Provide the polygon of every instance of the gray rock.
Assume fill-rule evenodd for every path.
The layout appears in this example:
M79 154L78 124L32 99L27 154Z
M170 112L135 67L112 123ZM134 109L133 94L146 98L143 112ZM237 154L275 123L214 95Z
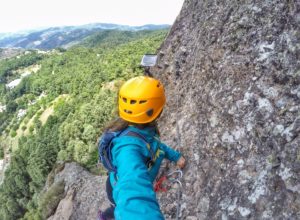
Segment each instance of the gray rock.
M177 202L180 202L179 218L192 220L199 219L300 219L300 125L299 113L300 105L300 65L299 61L300 53L300 1L288 1L250 0L246 1L232 0L217 1L205 0L186 0L181 12L169 33L165 41L159 49L158 66L151 69L154 75L164 83L168 102L163 114L159 121L162 138L166 143L181 151L188 161L188 165L184 170L183 189L171 185L168 193L158 193L157 196L166 219L175 219ZM51 219L95 219L98 208L106 206L104 184L105 178L93 176L73 163L66 165L64 170L55 177L55 181L64 180L66 184L64 197ZM177 189L182 193L178 198Z
M106 194L105 185L106 177L96 176L92 175L86 170L77 164L75 163L66 163L63 170L55 175L54 182L55 183L63 180L65 183L65 193L64 197L60 202L56 209L55 214L48 218L48 220L77 220L96 219L99 208L104 209L109 206L109 204L106 198Z
M186 207L182 212L181 219L300 219L300 181L298 164L300 160L300 131L299 127L300 91L299 59L300 51L299 1L283 1L251 0L247 1L229 0L221 1L199 0L186 0L182 10L165 41L159 49L165 55L158 60L158 65L169 64L165 68L152 70L156 77L163 81L166 90L168 103L160 121L161 136L172 146L178 146L188 160L189 165L185 170L182 203L186 203ZM162 209L166 216L174 217L175 202L176 198L173 193L159 198ZM180 138L176 137L176 126L179 126Z

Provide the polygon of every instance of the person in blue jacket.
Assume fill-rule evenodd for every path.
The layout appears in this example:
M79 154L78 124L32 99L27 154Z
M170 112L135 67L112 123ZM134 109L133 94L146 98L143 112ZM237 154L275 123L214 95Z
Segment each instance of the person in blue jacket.
M156 122L162 111L166 101L163 85L157 80L153 78L144 76L140 76L131 79L124 83L119 92L119 118L107 127L106 130L113 131L119 131L123 130L134 135L121 135L113 139L112 158L113 165L117 168L117 172L110 172L106 185L107 194L112 206L107 209L103 212L99 211L98 220L107 220L111 219L122 220L160 220L164 218L159 206L153 187L153 183L159 171L162 160L165 158L176 163L179 168L185 167L185 159L181 154L160 141L159 137L159 133Z

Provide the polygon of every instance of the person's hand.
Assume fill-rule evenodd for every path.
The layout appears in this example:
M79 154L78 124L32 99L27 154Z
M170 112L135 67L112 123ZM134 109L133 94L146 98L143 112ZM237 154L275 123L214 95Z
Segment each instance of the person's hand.
M186 161L184 157L182 155L177 162L177 164L176 162L177 166L181 169L184 168L184 167L186 163Z

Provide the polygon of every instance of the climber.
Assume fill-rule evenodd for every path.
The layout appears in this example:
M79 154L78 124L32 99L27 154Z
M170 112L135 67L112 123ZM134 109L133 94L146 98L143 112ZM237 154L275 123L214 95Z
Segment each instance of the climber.
M140 76L131 79L124 83L119 92L119 118L106 127L105 131L121 131L122 135L115 137L112 141L113 146L111 149L112 163L116 170L115 172L110 172L106 184L107 195L112 205L104 211L99 210L98 217L99 220L106 220L110 219L125 220L141 219L146 220L159 220L164 219L159 207L153 187L153 183L158 173L161 163L164 158L176 163L179 168L185 167L185 158L178 152L172 149L159 140L159 133L156 122L162 111L165 103L165 97L163 85L157 80L153 78L145 76Z

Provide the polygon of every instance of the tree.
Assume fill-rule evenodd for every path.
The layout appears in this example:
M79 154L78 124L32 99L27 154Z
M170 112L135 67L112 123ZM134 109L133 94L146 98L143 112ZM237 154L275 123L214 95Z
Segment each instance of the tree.
M119 82L142 73L140 69L134 67L139 66L140 57L147 52L155 52L164 36L164 32L122 32L116 33L112 31L92 42L102 48L94 48L74 47L60 53L40 57L33 52L18 59L12 59L5 61L0 61L0 77L4 82L18 77L16 69L36 63L42 64L38 74L32 74L26 78L15 88L7 91L4 86L0 86L0 98L2 102L6 100L8 111L0 113L0 131L4 130L11 131L11 136L17 136L16 130L20 127L20 123L15 113L20 106L27 109L28 122L24 121L31 133L25 137L19 137L19 149L14 152L10 165L6 171L4 182L0 187L0 219L19 219L26 213L24 219L44 219L40 212L41 208L38 199L47 177L57 160L74 160L89 168L93 167L97 161L96 141L100 132L104 126L114 115ZM54 105L54 112L44 125L40 120L41 115L49 105Z
M16 110L18 106L16 102L14 101L10 101L7 103L6 110L8 113L14 113Z
M4 158L4 150L3 146L0 146L0 160Z

